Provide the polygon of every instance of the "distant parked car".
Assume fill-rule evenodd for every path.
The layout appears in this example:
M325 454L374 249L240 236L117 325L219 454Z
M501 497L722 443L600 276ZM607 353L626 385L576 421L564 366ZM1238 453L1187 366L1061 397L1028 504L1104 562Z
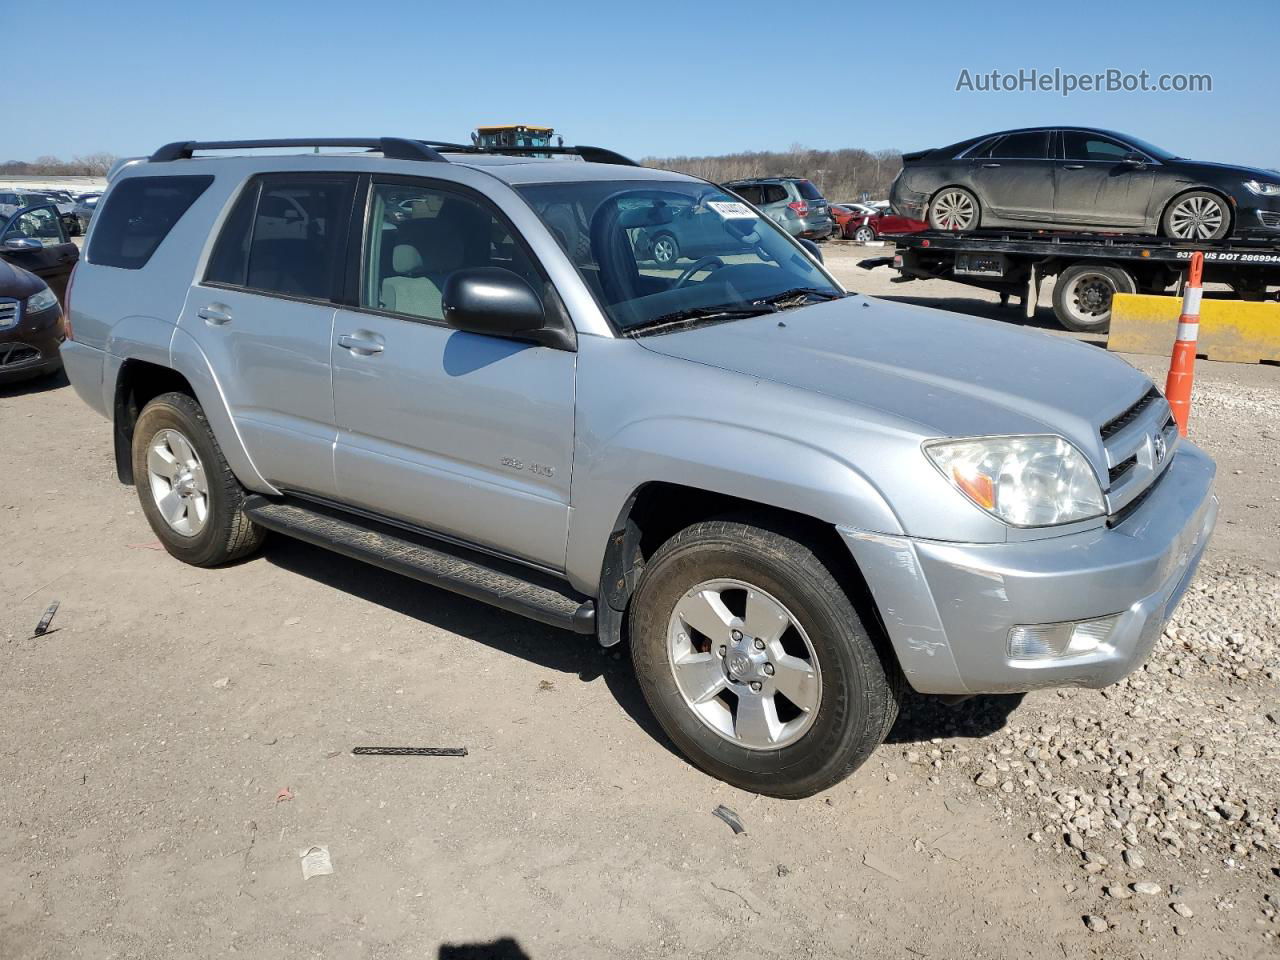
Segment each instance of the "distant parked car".
M835 230L835 223L829 211L828 203L817 188L808 179L794 178L754 178L727 182L723 186L754 205L793 236L816 240L827 239Z
M0 259L0 384L56 372L61 366L59 347L64 338L64 318L58 299L42 279L30 272Z
M866 215L866 211L854 205L833 203L828 206L835 225L835 231L839 236L844 236L844 225L850 221Z
M983 228L1080 229L1161 235L1180 240L1217 240L1229 235L1280 234L1280 172L1188 160L1128 135L1090 128L1023 128L980 136L942 148L903 154L904 167L891 188L892 208L899 214L928 221L932 229L965 231Z
M75 204L74 212L81 224L82 230L87 228L96 208L97 203L101 195L100 193L85 193L78 197Z
M844 224L842 236L860 243L868 243L878 239L882 236L900 235L924 231L930 227L926 222L898 215L874 208L874 212L851 219Z
M33 273L49 285L60 301L64 298L67 282L79 256L79 250L71 240L55 206L50 203L38 206L22 208L7 217L0 214L0 258Z
M74 211L74 204L67 195L52 191L28 191L18 194L24 206L33 206L51 204L56 208L65 228L70 236L79 236L82 232L82 226Z

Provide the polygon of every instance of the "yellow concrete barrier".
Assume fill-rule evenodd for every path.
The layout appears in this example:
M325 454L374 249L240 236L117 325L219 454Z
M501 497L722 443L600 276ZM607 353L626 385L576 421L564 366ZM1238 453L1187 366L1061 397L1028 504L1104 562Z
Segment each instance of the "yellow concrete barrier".
M1197 354L1218 361L1254 363L1264 360L1280 362L1280 303L1211 299L1202 300ZM1176 297L1132 294L1117 294L1113 296L1108 347L1113 351L1170 357L1176 335L1182 300Z

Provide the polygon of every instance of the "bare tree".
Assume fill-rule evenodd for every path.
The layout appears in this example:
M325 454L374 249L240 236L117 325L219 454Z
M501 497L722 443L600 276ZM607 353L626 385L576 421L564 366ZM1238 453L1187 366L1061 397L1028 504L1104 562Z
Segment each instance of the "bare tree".
M872 152L857 147L831 151L811 150L796 142L785 152L748 152L717 156L650 158L642 160L645 165L676 170L716 182L763 176L791 176L812 178L818 182L825 196L833 202L854 201L864 191L876 199L886 199L889 185L901 167L901 152L889 149Z
M51 155L43 155L32 161L13 160L0 162L0 176L105 176L116 159L115 155L104 152L98 152L88 155L75 157L69 161L64 161Z

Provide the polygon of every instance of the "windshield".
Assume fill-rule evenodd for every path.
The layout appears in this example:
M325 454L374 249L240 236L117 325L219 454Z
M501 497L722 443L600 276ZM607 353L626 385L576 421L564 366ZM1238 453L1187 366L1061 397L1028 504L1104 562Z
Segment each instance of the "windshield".
M783 232L734 196L710 184L688 181L612 181L529 185L518 188L551 231L617 329L624 332L682 318L731 318L787 295L810 293L819 298L844 296L828 275Z

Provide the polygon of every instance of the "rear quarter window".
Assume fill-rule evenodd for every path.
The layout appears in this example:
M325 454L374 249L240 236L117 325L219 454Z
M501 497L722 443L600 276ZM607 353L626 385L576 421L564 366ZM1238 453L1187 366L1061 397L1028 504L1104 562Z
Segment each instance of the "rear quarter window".
M135 177L122 181L112 190L96 215L87 256L89 263L131 269L142 269L181 217L213 181L213 176L166 176L162 177Z
M823 196L814 184L807 180L799 180L796 183L800 196L806 200L822 200Z

